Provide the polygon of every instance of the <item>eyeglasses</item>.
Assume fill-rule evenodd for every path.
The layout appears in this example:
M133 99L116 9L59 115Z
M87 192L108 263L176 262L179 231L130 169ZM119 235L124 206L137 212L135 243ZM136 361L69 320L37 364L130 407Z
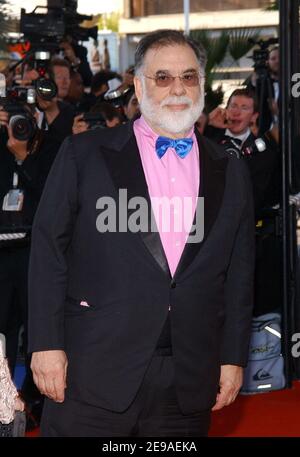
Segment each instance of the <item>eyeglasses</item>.
M154 80L157 87L161 87L165 88L170 86L171 85L172 85L176 78L179 78L182 84L187 87L194 87L198 86L200 81L200 77L199 73L195 71L196 72L188 72L181 75L175 76L173 76L167 73L159 73L153 77L145 75L144 75L146 78Z
M229 110L241 110L243 112L248 112L253 111L253 107L252 106L248 106L242 105L244 106L239 106L235 104L231 104L226 108Z

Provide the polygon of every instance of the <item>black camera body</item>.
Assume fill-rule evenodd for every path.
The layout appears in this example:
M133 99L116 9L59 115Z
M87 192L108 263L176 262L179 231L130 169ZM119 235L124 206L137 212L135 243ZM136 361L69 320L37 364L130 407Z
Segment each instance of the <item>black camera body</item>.
M240 143L240 141L232 137L225 137L220 143L227 153L236 157L239 158L252 156L264 152L267 148L265 140L261 137L254 139L252 143L245 146Z
M269 54L269 46L273 45L278 44L278 38L271 38L267 40L262 40L256 41L252 39L247 40L251 43L251 44L260 46L258 47L260 48L253 51L253 55L251 57L254 61L254 68L258 75L260 75L267 74L269 70L268 67L267 62Z
M56 84L54 80L45 76L49 72L49 68L51 60L51 53L49 50L40 48L36 49L34 53L33 64L34 69L38 72L39 78L34 81L34 86L37 94L44 100L49 101L53 99L57 95L58 89Z
M112 104L115 108L119 109L123 107L126 96L127 93L131 90L129 86L128 87L124 86L121 84L118 88L107 91L104 95L104 100Z
M35 91L31 88L17 86L8 90L7 89L6 97L0 98L0 103L5 111L9 114L9 127L11 128L14 138L20 141L27 141L33 138L37 130L36 122L32 112L31 106L34 106L35 100Z
M76 13L77 2L71 2L66 1L62 2L53 2L53 6L38 6L30 13L26 13L26 9L21 9L20 32L24 34L25 39L27 39L34 45L39 45L46 42L49 46L59 43L65 35L70 35L76 41L87 41L90 37L97 40L98 27L85 28L78 25L85 20L91 20L93 16L83 15ZM38 9L46 11L46 13L39 13L35 11Z
M239 158L241 157L241 153L240 146L236 141L234 138L227 137L223 139L222 139L219 144L224 148L227 153L236 157Z
M101 113L92 113L88 112L83 115L83 121L85 121L88 125L90 130L93 130L99 128L103 128L107 127L105 119Z

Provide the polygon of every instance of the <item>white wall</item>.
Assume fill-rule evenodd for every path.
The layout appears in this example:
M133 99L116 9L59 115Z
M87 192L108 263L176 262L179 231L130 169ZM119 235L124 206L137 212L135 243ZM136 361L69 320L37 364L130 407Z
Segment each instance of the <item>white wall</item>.
M39 5L44 6L48 5L47 4L47 0L10 0L11 8L12 11L14 15L19 16L21 8L25 8L27 13L33 11L34 8Z

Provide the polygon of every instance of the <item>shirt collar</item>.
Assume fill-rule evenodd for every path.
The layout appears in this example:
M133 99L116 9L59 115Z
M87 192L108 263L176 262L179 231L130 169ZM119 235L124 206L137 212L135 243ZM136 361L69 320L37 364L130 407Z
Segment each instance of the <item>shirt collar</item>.
M227 128L225 132L225 135L237 139L241 140L242 144L243 144L251 133L251 131L249 127L246 132L242 134L238 135L233 133Z
M153 131L153 130L147 122L145 118L142 115L140 118L135 121L135 122L142 133L147 137L151 139L155 142L160 135L159 135ZM186 138L190 138L193 136L194 132L194 126L193 126L185 137Z

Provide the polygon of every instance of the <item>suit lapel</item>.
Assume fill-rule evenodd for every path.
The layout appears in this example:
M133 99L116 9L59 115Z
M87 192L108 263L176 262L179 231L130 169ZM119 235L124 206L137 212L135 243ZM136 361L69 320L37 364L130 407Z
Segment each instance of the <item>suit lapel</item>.
M200 197L204 197L204 236L202 241L197 243L186 243L184 250L174 276L175 278L179 275L191 264L195 257L199 252L208 236L212 226L216 220L222 201L225 185L225 174L228 161L227 157L221 158L216 156L214 148L210 142L204 141L200 135L196 132L197 142L198 140L200 163L200 183L198 195ZM195 218L193 224L195 225L196 221Z
M225 184L225 174L228 161L227 157L219 157L215 151L215 147L210 141L204 140L196 131L196 135L199 147L200 163L200 184L198 194L199 197L204 197L204 237L202 242L186 244L182 255L174 276L176 277L184 271L192 262L200 250L206 240L220 208L223 196ZM107 144L103 145L101 149L109 171L117 191L120 189L127 189L128 200L134 197L143 197L147 202L149 210L151 212L151 202L140 156L135 137L132 130L129 125L127 132L128 136L127 140L120 144L116 142L112 141L113 149L108 148ZM167 276L171 278L168 262L164 251L158 231L151 232L150 229L146 232L139 232L142 241L152 256L156 263ZM150 214L148 211L148 220L150 220Z
M135 137L131 129L131 134L127 142L120 150L103 148L102 150L107 166L117 190L122 189L127 189L128 200L134 197L142 197L147 201L148 209L148 221L151 221L151 202L141 160ZM158 265L169 278L171 276L168 264L158 231L151 232L151 226L147 232L138 232L144 244Z
M243 148L248 148L246 147L252 146L255 139L255 135L254 137L253 133L250 133L243 144Z

